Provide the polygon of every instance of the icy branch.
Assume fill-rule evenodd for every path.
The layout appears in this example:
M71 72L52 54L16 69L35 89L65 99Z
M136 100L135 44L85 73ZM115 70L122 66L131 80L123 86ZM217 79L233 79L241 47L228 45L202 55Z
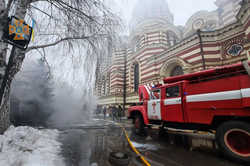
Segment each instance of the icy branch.
M29 47L26 51L26 53L34 49L46 48L49 47L54 46L62 42L72 40L85 40L91 38L88 36L84 36L86 37L66 37L56 41L52 43L48 44L33 46Z

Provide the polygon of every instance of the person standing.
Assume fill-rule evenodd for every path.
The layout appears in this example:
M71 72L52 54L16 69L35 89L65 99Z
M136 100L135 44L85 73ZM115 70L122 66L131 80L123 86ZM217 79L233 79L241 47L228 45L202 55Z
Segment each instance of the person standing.
M122 113L122 109L121 105L119 105L118 110L118 116L120 123L121 121Z
M103 107L103 111L104 121L106 118L106 111L107 111L105 106Z
M115 119L115 115L116 109L115 111L115 106L112 106L111 109L112 118L113 122Z
M118 115L119 113L118 106L114 106L114 110L115 114L114 113L115 116L115 120L118 121Z

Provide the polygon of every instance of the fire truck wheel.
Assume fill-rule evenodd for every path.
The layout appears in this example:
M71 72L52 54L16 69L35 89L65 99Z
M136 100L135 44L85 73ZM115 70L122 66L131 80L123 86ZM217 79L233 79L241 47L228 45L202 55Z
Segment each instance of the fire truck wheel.
M220 126L219 126L216 132L216 140L219 147L222 152L230 159L232 159L242 163L250 163L250 124L242 122L236 121L233 121L224 123Z
M134 123L135 133L139 135L143 135L145 132L144 126L145 128L144 122L142 116L138 115L137 115L134 120Z

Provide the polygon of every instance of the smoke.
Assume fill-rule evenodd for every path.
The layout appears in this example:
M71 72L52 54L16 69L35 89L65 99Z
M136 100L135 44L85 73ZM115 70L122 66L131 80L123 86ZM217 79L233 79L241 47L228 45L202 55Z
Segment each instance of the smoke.
M50 81L48 76L49 72L44 62L44 60L40 59L33 60L29 59L29 60L25 62L25 67L21 71L15 78L13 81L11 91L11 106L10 104L11 112L11 121L16 125L28 125L35 126L46 125L46 120L50 115L53 111L52 104L53 99L52 90L52 85Z
M53 113L50 117L48 122L54 126L68 126L74 124L81 124L91 119L92 115L92 113L94 110L96 106L96 104L93 96L87 93L83 93L79 91L80 90L75 88L71 86L70 86L65 82L59 82L55 88L54 90Z
M91 119L93 113L96 108L96 99L93 94L93 88L95 79L95 68L96 58L92 57L88 59L85 52L83 48L75 46L76 49L72 52L67 52L67 56L65 56L65 51L62 44L58 46L50 49L47 53L48 55L52 55L47 57L50 64L53 75L53 95L54 93L53 102L53 108L54 112L49 119L49 123L58 126L67 126L73 124L80 123L84 123ZM52 56L53 52L57 52L57 56Z
M11 116L12 122L16 125L45 126L66 126L78 123L84 123L92 118L92 113L96 107L96 98L92 95L90 86L74 86L74 82L79 85L79 80L74 80L70 83L61 75L56 72L56 69L66 70L62 72L64 75L68 68L62 66L58 67L57 65L49 69L45 62L40 59L35 59L27 58L24 63L22 70L17 75L12 84L11 99ZM49 77L49 70L53 74Z

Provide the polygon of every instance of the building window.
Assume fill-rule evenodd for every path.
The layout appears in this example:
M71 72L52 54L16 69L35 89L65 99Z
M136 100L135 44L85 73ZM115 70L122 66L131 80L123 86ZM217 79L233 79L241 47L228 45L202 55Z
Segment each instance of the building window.
M172 70L170 74L170 76L174 76L183 75L184 74L183 70L181 66L175 66Z
M139 84L139 65L137 62L134 66L134 92L138 92Z
M103 92L105 96L106 94L106 80L104 80L104 92Z
M110 81L111 83L110 79L110 75L108 75L107 86L107 94L110 94Z

